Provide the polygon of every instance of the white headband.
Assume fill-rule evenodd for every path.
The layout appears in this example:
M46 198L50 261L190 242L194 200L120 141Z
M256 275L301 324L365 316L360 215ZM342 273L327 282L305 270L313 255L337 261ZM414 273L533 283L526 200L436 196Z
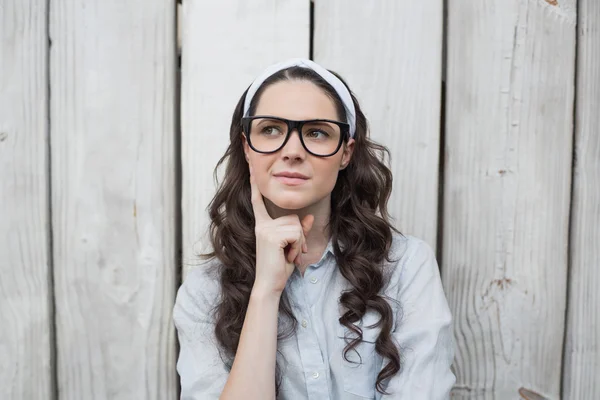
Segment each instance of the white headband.
M284 69L294 66L298 66L310 69L314 71L318 74L333 87L342 101L347 115L347 121L350 126L349 132L350 137L354 137L356 124L355 121L356 118L354 104L347 88L337 77L326 69L311 60L298 58L294 58L272 65L265 69L263 73L253 81L246 94L244 106L244 116L247 117L252 99L264 81L277 72Z

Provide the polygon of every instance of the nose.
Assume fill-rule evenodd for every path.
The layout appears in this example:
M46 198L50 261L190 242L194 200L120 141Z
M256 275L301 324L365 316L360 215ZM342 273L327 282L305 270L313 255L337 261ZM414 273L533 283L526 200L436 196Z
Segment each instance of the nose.
M306 151L303 146L300 139L300 134L298 130L294 129L291 133L290 137L285 145L282 149L282 156L285 158L290 158L294 159L299 158L304 158L306 155Z

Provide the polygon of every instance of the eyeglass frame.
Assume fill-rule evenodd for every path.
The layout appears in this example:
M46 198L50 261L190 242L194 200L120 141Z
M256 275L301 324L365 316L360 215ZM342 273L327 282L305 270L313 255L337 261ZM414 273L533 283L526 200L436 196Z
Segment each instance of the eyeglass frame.
M242 128L250 147L256 152L264 154L272 154L282 149L286 144L291 136L291 133L295 130L297 131L302 145L309 154L319 157L329 157L335 155L339 150L342 144L349 135L350 124L339 121L327 119L290 120L285 118L266 115L255 115L257 116L242 117ZM327 155L322 155L316 154L310 151L305 144L301 134L303 125L312 122L326 122L335 124L340 127L340 139L335 151ZM286 136L280 147L272 151L262 151L258 150L252 145L250 137L250 125L252 121L260 118L266 118L281 121L286 123L288 128Z

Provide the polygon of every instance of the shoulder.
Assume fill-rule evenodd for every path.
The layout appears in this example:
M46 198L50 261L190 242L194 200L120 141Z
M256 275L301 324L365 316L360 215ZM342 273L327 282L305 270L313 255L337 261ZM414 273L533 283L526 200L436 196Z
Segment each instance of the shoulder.
M195 267L188 272L177 292L175 304L175 314L183 312L197 314L199 313L208 315L212 309L216 306L220 295L220 268L221 264L216 258L212 258Z
M384 259L384 272L387 282L387 287L386 291L398 291L417 273L431 274L433 268L437 268L437 263L434 250L429 244L422 239L411 235L404 235L400 233L393 232L393 241L388 255L389 261Z
M426 258L435 257L435 253L430 245L422 239L411 235L405 235L401 233L392 232L392 244L390 248L388 257L390 261L385 262L386 267L392 269L397 273L401 273L402 268L416 259L417 261Z
M207 286L210 288L219 284L221 263L216 257L214 257L200 263L200 264L190 269L184 279L182 284L193 287L200 286Z

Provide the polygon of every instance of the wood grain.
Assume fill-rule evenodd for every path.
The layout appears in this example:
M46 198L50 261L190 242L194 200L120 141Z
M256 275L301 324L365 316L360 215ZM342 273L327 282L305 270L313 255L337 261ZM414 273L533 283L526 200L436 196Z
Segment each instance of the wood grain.
M558 7L543 1L506 1L478 2L450 0L448 4L448 41L445 158L444 181L443 278L455 320L457 382L453 392L453 398L512 399L526 392L553 399L559 398L567 281L567 257L572 153L576 14L574 0L562 1Z
M50 2L51 74L52 191L58 370L59 399L175 399L177 395L175 332L171 317L176 285L175 224L175 125L174 121L176 50L175 5L173 1L59 0Z
M241 0L228 0L213 2L187 0L183 3L182 62L182 89L181 110L182 132L182 193L184 274L198 263L196 254L210 250L207 230L209 221L206 208L216 189L213 180L213 170L229 144L229 132L232 114L240 97L258 74L269 65L289 58L309 56L309 29L310 21L309 2L301 0L258 0L251 3Z
M593 0L579 0L577 79L577 96L574 175L571 217L569 292L563 383L563 400L600 399L600 294L599 290L600 284L600 215L600 119L600 75L599 71L600 57L600 3Z
M391 165L394 180L393 191L388 207L397 227L404 233L409 233L422 238L435 248L437 232L438 190L442 62L443 1L437 0L410 2L387 1L367 2L356 0L315 1L314 59L328 68L340 73L355 94L370 124L370 137L389 148L392 156Z
M50 400L54 394L52 345L52 316L49 213L48 200L48 134L47 43L46 2L27 0L6 0L0 6L0 322L0 399Z

